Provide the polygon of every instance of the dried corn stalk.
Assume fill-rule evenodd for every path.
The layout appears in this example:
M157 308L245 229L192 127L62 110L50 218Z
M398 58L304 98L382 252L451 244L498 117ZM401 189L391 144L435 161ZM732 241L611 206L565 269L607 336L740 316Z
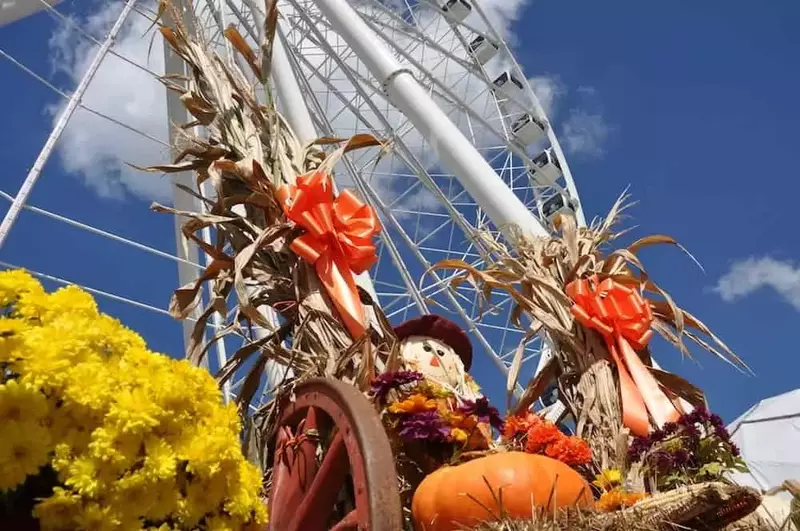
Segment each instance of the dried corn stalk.
M483 243L490 250L494 261L480 270L460 260L443 260L432 269L455 269L464 272L452 281L456 285L466 281L473 283L487 300L495 290L511 295L515 305L512 316L517 325L527 330L532 328L521 321L524 314L534 323L533 330L545 330L554 344L554 357L540 373L528 383L525 393L516 407L518 412L527 409L554 380L558 382L559 389L577 423L577 434L589 440L594 453L594 464L597 468L624 467L627 432L623 427L618 383L605 342L597 333L577 323L570 312L573 302L566 292L567 285L574 280L596 275L602 280L609 278L626 286L641 289L653 312L653 329L686 354L690 355L683 340L687 338L719 357L741 368L747 368L742 361L698 319L676 305L668 293L650 279L636 253L643 247L658 244L680 245L669 236L655 235L642 238L626 248L608 250L609 245L621 235L615 228L628 205L628 194L622 194L604 219L595 220L589 228L579 228L573 217L561 216L555 221L560 234L549 238L518 238L512 251L488 235L482 235ZM703 393L680 377L652 368L649 351L645 347L638 354L657 380L669 391L695 405L704 404ZM514 389L519 368L512 368L508 389Z
M195 121L181 126L183 147L172 164L150 167L148 171L169 172L195 171L197 189L183 189L206 205L203 212L183 212L154 203L154 210L184 217L183 236L194 242L213 259L196 281L175 291L170 304L171 315L185 320L201 302L201 286L208 285L210 303L204 308L194 330L186 357L199 364L213 343L230 334L242 337L246 344L232 356L216 377L222 385L251 357L258 356L237 397L242 407L246 409L259 385L266 362L271 359L294 369L294 382L313 376L331 376L365 386L376 355L387 356L394 337L386 319L365 293L360 294L372 318L372 329L379 333L352 340L320 286L316 272L289 249L289 244L301 231L288 221L276 198L276 187L295 182L296 176L314 170L331 173L336 162L349 150L382 145L372 135L357 135L349 139L322 138L303 145L271 103L262 105L249 81L233 60L227 60L191 36L181 21L180 5L163 2L161 11L172 15L173 25L159 28L166 42L186 64L189 77L164 77L167 88L176 92ZM229 27L223 34L255 75L259 89L269 92L270 57L277 18L275 2L270 2L265 31L267 37L258 50L252 50L235 28ZM202 341L213 313L222 315L226 323L207 344ZM259 309L270 306L279 314L283 324L276 330ZM197 192L206 180L212 184L216 195L210 201ZM217 238L214 244L205 243L198 232L209 226ZM253 339L252 324L271 331L265 338ZM274 401L262 412L268 416L275 414ZM203 137L192 133L194 124L203 126ZM236 304L230 319L228 305L232 297ZM292 348L284 348L286 338L292 338ZM290 392L291 385L283 385L279 391ZM329 154L322 148L340 146Z

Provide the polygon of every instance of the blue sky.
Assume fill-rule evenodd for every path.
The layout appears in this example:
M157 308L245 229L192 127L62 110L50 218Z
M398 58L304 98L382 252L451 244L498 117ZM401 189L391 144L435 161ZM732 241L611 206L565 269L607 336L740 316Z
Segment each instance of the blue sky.
M800 74L795 66L800 37L789 25L800 16L800 6L788 0L766 4L734 0L658 2L541 0L528 4L520 2L511 27L516 36L515 52L527 75L540 77L539 89L554 95L550 116L564 144L587 215L602 215L626 185L639 203L632 212L637 234L664 233L675 237L697 257L706 269L705 275L675 248L649 249L642 256L650 274L684 306L711 326L753 369L757 376L744 376L696 348L697 363L686 360L664 343L654 344L660 363L705 389L712 407L729 421L760 399L795 388L800 362L792 335L800 316L800 242L790 215L800 188L795 151L800 108L796 95ZM177 280L174 264L25 212L0 253L0 259L164 308ZM125 195L126 188L161 189L152 179L102 187L97 184L118 171L100 146L70 161L54 156L36 187L30 203L165 250L172 249L172 219L147 211L148 203ZM57 103L57 96L0 58L0 96L5 103L5 126L0 132L0 189L14 195L46 137L53 118L45 109ZM47 37L59 27L45 13L0 30L0 47L59 86L75 86L71 74L53 67L72 58L55 55ZM180 330L167 317L101 298L102 308L141 332L155 350L176 354L182 350ZM475 374L495 401L502 405L503 380L486 362L478 362ZM105 111L136 104L145 108L127 110L133 115L148 115L146 103L124 94ZM157 136L166 124L149 118L138 125ZM81 122L88 132L102 120L83 113ZM129 133L122 149L134 149L142 140ZM65 13L85 9L67 1L61 8ZM115 80L118 90L134 90L121 78Z

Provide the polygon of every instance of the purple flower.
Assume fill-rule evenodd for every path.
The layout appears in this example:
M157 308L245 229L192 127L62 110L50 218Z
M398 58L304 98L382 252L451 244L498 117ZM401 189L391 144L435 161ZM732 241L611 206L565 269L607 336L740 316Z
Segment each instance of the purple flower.
M652 467L659 471L666 471L675 467L676 463L676 459L671 453L664 451L656 451L648 456L647 461Z
M678 423L674 422L666 422L663 426L660 432L664 434L664 438L665 437L674 433L678 431L679 427L680 427ZM661 440L663 440L663 436L662 438Z
M372 380L371 385L371 393L377 400L382 401L388 394L392 390L407 384L422 380L424 377L421 373L412 371L398 371L385 373Z
M501 431L503 427L503 421L497 409L490 405L486 397L481 397L473 402L468 400L456 410L460 413L466 415L474 415L478 418L479 422L490 424L496 430Z
M680 449L672 452L672 459L674 466L685 466L689 464L691 457L689 453L686 450Z
M398 432L401 437L407 440L424 440L440 442L446 442L450 430L436 411L427 411L406 415L400 418L398 424Z
M628 458L630 462L635 462L650 448L651 444L651 440L647 437L635 437L632 442L628 450Z

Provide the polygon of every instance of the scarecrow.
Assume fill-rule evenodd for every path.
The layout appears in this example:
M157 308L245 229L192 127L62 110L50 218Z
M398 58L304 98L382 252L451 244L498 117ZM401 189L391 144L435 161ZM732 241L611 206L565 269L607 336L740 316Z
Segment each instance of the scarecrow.
M481 396L477 385L468 373L472 363L472 345L466 333L456 323L437 315L424 315L405 322L395 328L395 333L400 343L400 352L407 369L422 373L428 379L442 386L462 399L473 400Z

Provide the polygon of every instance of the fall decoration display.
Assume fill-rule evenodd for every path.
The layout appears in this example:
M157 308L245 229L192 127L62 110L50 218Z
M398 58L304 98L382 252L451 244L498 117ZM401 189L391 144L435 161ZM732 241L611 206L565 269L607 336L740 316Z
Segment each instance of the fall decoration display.
M205 131L184 127L173 163L148 169L161 172L195 171L197 189L183 188L205 202L202 212L187 212L155 204L152 209L186 218L181 231L210 258L197 280L173 292L170 314L182 320L199 314L186 354L190 363L200 364L213 343L233 334L244 344L215 375L219 384L241 379L236 406L248 412L243 450L263 467L275 531L358 527L375 531L443 530L550 515L585 514L602 529L632 529L631 521L666 530L674 523L720 527L754 510L759 496L752 491L712 481L740 463L715 417L705 414L703 393L681 378L654 368L647 345L656 332L687 355L686 338L739 368L747 368L702 322L681 308L647 274L636 253L646 245L679 243L662 235L645 237L622 249L608 248L620 235L615 226L628 204L623 194L606 218L580 229L571 216L557 215L554 237L508 239L511 250L488 233L479 233L482 270L459 260L445 260L433 267L461 270L453 284L471 281L482 295L503 291L517 303L512 316L527 333L509 372L507 389L511 403L526 340L541 332L548 334L554 356L528 384L505 423L468 375L473 352L465 331L441 316L423 316L393 327L378 305L354 280L375 262L374 238L382 233L376 213L350 190L336 190L334 168L349 150L390 147L367 133L348 138L299 139L275 107L269 82L272 46L277 30L277 2L268 1L256 49L232 26L223 32L238 62L195 40L183 22L193 16L184 3L161 2L159 14L170 13L174 26L160 28L166 42L185 63L187 77L163 79ZM179 487L169 497L169 520L130 521L143 524L240 527L265 521L252 466L246 465L231 434L239 429L233 408L209 404L219 399L185 365L159 358L162 370L179 373L203 390L204 398L187 404L156 388L164 378L158 371L143 385L153 396L88 404L102 411L87 420L98 437L64 455L54 450L51 469L69 499L98 504L108 499L95 490L106 478L81 460L92 452L122 469L107 481L114 497L127 476L140 476L167 454L175 468L157 470ZM572 435L528 410L543 391L555 384L576 425ZM3 463L14 477L33 476L49 444L44 437L26 451L33 457ZM143 432L140 452L117 462L116 434L123 440ZM155 487L114 518L136 518L162 503L149 504ZM273 362L289 367L282 381L265 390L264 368ZM14 317L0 336L0 349L18 348ZM108 376L122 389L145 362L136 357L129 375ZM24 373L5 388L9 397L23 394ZM198 193L205 180L214 186L211 200ZM176 440L169 438L176 423L189 428ZM66 374L75 369L53 362L53 374ZM217 236L213 245L200 236L208 228ZM209 342L204 339L213 317L216 332ZM264 306L274 310L278 324L265 317ZM179 379L169 384L200 393ZM37 380L35 392L50 392ZM256 392L267 397L254 405Z
M592 503L591 489L588 483L575 471L560 461L544 456L511 451L485 456L460 465L443 467L425 478L416 491L412 503L412 513L417 531L451 531L505 516L518 519L530 518L535 506L551 510L568 506L589 507Z
M16 270L0 272L0 486L0 521L16 529L26 529L25 521L34 518L41 529L134 529L167 527L171 529L241 529L247 524L264 524L267 513L260 497L261 477L259 470L243 458L239 442L241 426L235 405L223 405L217 384L206 371L149 351L142 338L109 316L99 313L93 297L73 285L48 294L27 272Z
M529 384L514 410L523 414L552 382L557 381L564 401L577 424L575 434L590 442L595 471L611 468L627 470L626 453L628 430L644 435L682 413L679 398L694 406L704 406L703 393L681 378L653 368L646 343L652 331L660 334L683 353L690 355L683 341L687 338L724 360L746 370L745 364L698 319L678 306L668 294L648 276L636 253L642 248L658 244L681 246L669 236L658 235L641 238L626 248L615 250L607 247L621 235L614 229L628 206L626 194L622 194L604 219L596 220L588 227L578 227L573 216L559 214L554 220L559 235L548 238L517 238L511 250L486 232L481 239L491 258L481 270L460 260L442 260L433 269L453 269L463 272L452 281L456 285L469 280L485 293L499 291L510 295L515 302L514 316L519 320L525 313L535 325L527 337L539 331L546 332L552 342L554 355ZM511 368L507 390L515 389L518 370Z

